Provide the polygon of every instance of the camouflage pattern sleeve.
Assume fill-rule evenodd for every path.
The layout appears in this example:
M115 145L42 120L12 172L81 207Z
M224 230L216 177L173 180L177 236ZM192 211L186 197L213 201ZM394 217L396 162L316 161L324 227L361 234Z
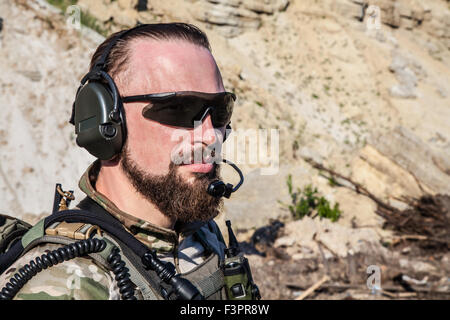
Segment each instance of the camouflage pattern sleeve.
M120 299L120 295L113 273L103 268L88 257L84 258L80 257L63 262L43 270L30 279L18 293L14 299L27 300L116 300ZM18 260L0 276L0 290L18 270L35 258L62 246L55 244L43 244L31 250Z

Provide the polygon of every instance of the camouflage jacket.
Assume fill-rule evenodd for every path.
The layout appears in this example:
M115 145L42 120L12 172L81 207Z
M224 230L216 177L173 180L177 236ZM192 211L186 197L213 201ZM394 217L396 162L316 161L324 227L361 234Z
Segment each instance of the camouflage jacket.
M174 264L178 272L185 273L193 269L204 261L211 248L216 252L221 253L219 259L223 261L224 243L203 223L176 224L175 230L163 228L139 219L120 210L108 199L93 188L99 169L99 164L97 160L88 168L79 181L79 187L86 195L99 204L122 223L128 231L147 246L156 250L160 259L164 261L169 261ZM26 283L14 298L36 300L41 299L112 300L120 299L119 291L113 273L102 266L88 256L73 259L56 265L40 272ZM36 257L62 246L57 244L45 243L35 247L21 257L0 276L0 288L2 288L16 271ZM200 229L204 241L199 241L197 234ZM209 250L204 245L206 240Z

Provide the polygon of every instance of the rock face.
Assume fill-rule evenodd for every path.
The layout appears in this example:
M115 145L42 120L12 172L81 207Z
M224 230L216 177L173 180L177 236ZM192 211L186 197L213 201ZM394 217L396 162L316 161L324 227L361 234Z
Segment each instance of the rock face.
M400 208L405 205L393 199L402 195L419 196L424 192L449 192L448 185L450 138L450 98L449 10L444 1L357 1L343 0L305 1L184 0L148 0L146 10L138 9L140 1L78 0L78 6L92 15L108 33L140 23L183 21L195 24L207 33L226 88L235 92L238 97L232 121L233 129L273 129L279 132L279 169L277 175L261 176L262 164L239 163L246 179L240 190L225 201L223 219L231 218L237 229L249 229L265 225L271 219L289 215L278 202L290 203L285 178L292 173L295 188L312 183L331 202L339 202L344 214L337 223L344 227L371 225L379 234L382 223L376 214L374 202L346 189L328 186L328 181L301 158L310 157L363 184L373 193ZM59 181L67 189L76 189L78 178L93 159L84 151L75 146L73 129L67 122L76 88L89 63L90 55L104 37L83 29L79 32L67 26L64 16L43 0L14 0L0 3L1 16L5 18L0 36L0 105L5 106L4 117L0 118L0 212L19 215L44 213L51 207L54 184ZM369 30L367 22L375 14L371 5L380 7L381 29ZM237 182L233 172L223 174L225 182ZM246 143L236 143L235 148L247 154Z
M136 9L137 3L138 5L138 0L121 0L117 1L105 0L94 1L84 0L80 0L76 3L85 11L88 12L102 23L105 23L111 20L120 25L126 27L132 27L136 25L138 20L138 12Z
M392 205L402 209L406 208L395 199L404 196L419 197L424 193L435 194L440 193L449 194L450 172L449 154L447 150L437 153L431 149L412 132L402 127L397 127L393 131L375 138L364 148L360 152L359 158L353 161L353 176L354 180L364 185L374 194L381 199L387 199Z
M388 134L380 136L374 139L374 146L383 154L414 176L421 185L434 193L439 193L450 194L450 154L449 150L444 150L439 153L433 151L411 131L402 127L397 127L394 131Z
M53 26L57 31L49 27L45 21L55 13L45 8L45 3L30 2L34 7L25 7L1 1L0 12L10 18L5 21L5 27L1 35L2 39L0 66L0 104L4 110L0 122L0 212L20 217L27 214L51 213L55 183L60 182L64 188L75 191L77 198L82 196L77 187L79 177L93 159L86 153L76 147L72 126L68 124L72 104L79 81L87 69L87 64L93 51L104 38L88 29L83 29L80 37L77 31L69 28L62 17L57 13L57 19L52 18Z
M246 29L258 29L261 23L259 16L254 12L243 7L240 7L240 2L221 2L215 3L212 1L206 1L193 7L192 12L193 16L198 20L217 26L228 36L235 36L241 33Z
M223 35L227 37L234 37L248 30L256 30L261 26L262 20L261 14L271 15L277 12L285 10L289 4L289 0L266 0L262 1L258 0L200 0L192 6L191 11L192 16L199 21L205 22L211 25Z
M378 16L381 22L392 27L398 28L400 27L408 29L412 29L431 19L431 10L423 2L415 0L411 1L403 0L373 0L369 1L353 0L348 1L338 1L341 2L346 2L347 6L352 7L359 6L358 10L353 11L361 13L358 17L361 21L372 16Z
M356 0L340 0L336 1L325 1L329 6L330 10L334 11L345 17L357 19L366 23L371 19L376 19L383 24L395 28L402 28L408 30L423 28L428 33L434 37L439 38L446 47L450 49L450 15L446 10L442 10L440 6L444 2L432 1L406 0L372 0L368 1Z
M389 70L394 73L399 83L390 88L390 93L393 97L402 98L416 98L417 94L416 89L418 81L416 74L413 69L410 65L411 64L407 59L397 52L393 51L393 56L391 64L389 67Z
M199 0L195 1L187 1L181 4L180 8L187 9L195 20L204 22L217 30L223 35L227 37L234 37L248 30L256 30L261 26L262 20L261 15L271 15L277 12L285 10L289 4L288 0L215 0ZM101 22L107 25L114 30L116 25L127 27L131 27L137 24L138 22L143 23L160 22L162 16L176 14L173 9L173 5L180 5L180 1L176 2L170 1L163 4L161 1L148 1L147 10L137 10L139 5L138 0L123 0L119 1L103 0L96 1L80 0L78 3L84 11L88 12Z
M326 219L321 221L313 219L309 217L304 217L303 219L288 223L285 227L284 232L286 235L278 238L275 242L275 247L284 247L289 255L295 260L307 259L319 255L319 245L321 245L326 259L336 256L344 259L349 254L356 254L361 252L374 254L387 255L387 250L379 244L380 237L374 230L369 228L353 229L329 222Z
M450 14L448 1L440 0L304 0L298 1L276 0L78 0L77 4L108 34L141 23L182 21L195 24L207 34L226 89L238 95L231 124L235 131L250 129L277 130L279 137L277 155L280 166L274 175L262 175L263 163L238 163L246 179L240 190L224 201L224 212L217 219L222 230L226 229L224 221L230 219L239 239L251 234L253 229L266 225L273 219L286 218L285 225L267 258L251 255L259 260L254 274L269 283L270 292L279 290L280 284L299 283L301 288L307 288L323 277L325 264L348 260L352 270L366 279L365 268L371 264L382 264L384 279L392 278L399 272L413 276L412 272L448 273L449 253L430 261L429 255L420 262L411 247L400 248L397 256L380 244L394 240L392 232L382 229L386 221L375 213L377 205L373 200L344 187L332 186L326 175L312 168L303 158L310 158L360 183L375 196L401 210L407 207L401 196L419 197L425 193L450 194ZM68 124L73 100L80 80L87 70L92 53L104 37L84 27L77 31L67 23L64 14L43 0L10 0L0 2L0 137L0 212L36 222L37 217L49 214L52 204L55 183L60 182L65 189L74 190L78 201L83 196L77 187L79 177L94 159L76 146L72 126ZM302 188L311 183L331 203L339 203L343 215L336 223L309 217L292 222L284 205L291 202L286 180L291 173L294 188ZM255 152L245 140L228 149L225 158L235 162L235 152L248 156ZM222 171L224 182L237 183L236 173L226 166ZM404 256L397 270L383 264L388 260L398 260L398 255ZM315 274L304 273L305 282L300 282L298 268L315 270ZM269 278L266 267L280 272ZM359 256L364 259L355 271L355 263ZM285 259L285 268L279 268L281 259ZM448 275L443 280L448 292ZM289 257L275 256L286 251ZM379 17L380 25L370 24ZM384 257L373 263L373 257Z

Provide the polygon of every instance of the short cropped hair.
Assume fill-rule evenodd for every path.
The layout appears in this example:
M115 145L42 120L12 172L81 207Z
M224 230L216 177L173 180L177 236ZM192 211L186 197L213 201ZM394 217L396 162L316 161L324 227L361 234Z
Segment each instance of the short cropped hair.
M125 69L129 61L130 52L129 51L129 43L135 39L150 38L156 40L184 40L207 49L211 52L211 48L206 34L197 27L191 24L183 23L160 23L156 24L148 24L139 28L134 29L126 34L120 39L116 43L109 53L104 69L111 77L115 78L119 73ZM117 34L124 31L120 31L111 35L101 44L99 46L92 57L90 65L90 70L91 72L95 64L100 58L107 47Z

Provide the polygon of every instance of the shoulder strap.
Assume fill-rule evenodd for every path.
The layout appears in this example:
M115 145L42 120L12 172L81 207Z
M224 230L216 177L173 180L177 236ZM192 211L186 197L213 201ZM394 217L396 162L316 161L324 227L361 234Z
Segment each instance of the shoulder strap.
M158 288L162 287L169 291L169 288L158 276L155 271L146 269L144 267L141 260L143 256L149 249L124 228L123 224L109 213L100 205L89 197L86 197L76 205L82 210L76 212L88 212L91 216L88 218L79 219L77 221L86 222L84 219L91 219L91 217L98 217L101 221L97 225L111 237L120 248L124 255L124 259L130 264L128 266L131 270L131 277L133 281L142 291L144 298L157 299L161 299Z
M209 243L206 238L206 236L202 229L195 231L194 235L197 241L199 241L205 249L208 254L213 252L217 254L219 254Z
M22 241L17 241L6 254L0 255L0 273L3 273L24 251L29 244L44 236L45 230L56 222L60 222L64 221L70 223L80 222L95 225L99 227L111 237L119 246L130 262L144 278L156 288L167 286L161 280L154 270L144 268L141 260L144 255L149 252L148 248L125 229L121 222L108 213L106 210L92 200L88 198L79 203L80 210L70 210L58 211L42 220L27 232L22 239Z
M213 219L209 220L207 225L208 225L209 230L215 234L220 242L224 244L226 248L226 244L221 231L217 224Z
M86 197L76 206L82 210L69 210L55 213L55 215L63 214L65 221L70 222L72 218L70 216L74 215L77 222L84 222L94 224L98 226L109 234L114 238L127 245L135 254L141 257L148 251L148 248L125 229L122 223L110 214L101 206L99 204L88 197Z
M32 226L24 221L20 220L20 219L5 215L0 214L0 253L6 252L14 242L21 238Z
M140 284L146 282L157 288L164 285L154 271L145 269L140 259L148 250L146 246L132 236L117 219L97 208L94 212L83 210L72 210L58 211L42 220L32 228L22 237L22 241L18 241L4 254L0 255L0 275L22 255L27 247L44 242L51 239L53 243L62 243L55 237L51 237L44 235L45 230L56 222L64 221L69 223L80 222L95 225L99 227L111 237L119 246L124 255L131 265L129 267L138 271L133 280ZM143 292L144 296L151 296L155 297L155 295L148 286L140 286L141 288L147 288L147 292ZM97 257L93 256L94 260Z
M22 253L27 244L36 239L44 235L44 230L54 223L64 221L69 222L81 222L99 226L103 230L115 239L120 239L121 243L126 243L129 248L139 257L141 257L148 251L147 247L128 232L125 229L119 221L109 214L104 212L104 208L99 207L103 210L95 210L95 212L91 212L86 210L70 210L58 211L42 220L32 228L23 236L22 241L16 241L6 253L0 255L0 274L4 272Z

